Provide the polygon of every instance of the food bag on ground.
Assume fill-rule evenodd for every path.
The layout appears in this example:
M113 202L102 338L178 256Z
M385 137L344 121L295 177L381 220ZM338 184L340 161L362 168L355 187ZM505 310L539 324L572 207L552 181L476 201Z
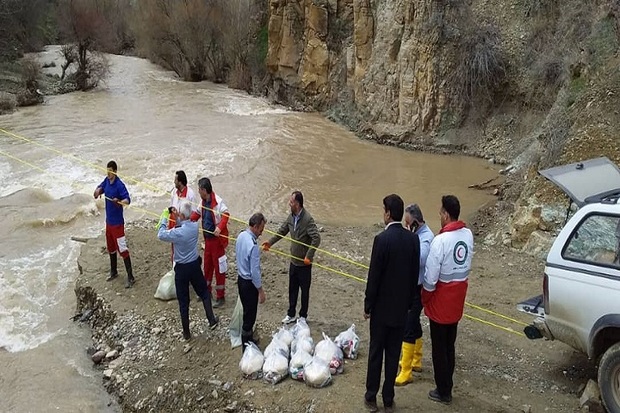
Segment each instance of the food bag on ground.
M331 374L338 374L342 373L344 369L343 352L324 332L323 335L324 339L317 344L315 348L314 356L320 358L328 364Z
M291 353L293 354L297 351L301 349L312 355L314 351L314 344L313 339L309 336L301 336L301 337L294 339L291 345Z
M292 379L297 380L304 381L304 367L312 361L312 356L307 352L300 348L293 354L293 355L289 364L289 373Z
M311 387L320 388L324 387L328 385L332 382L332 376L330 372L329 365L325 361L318 357L314 356L310 362L304 366L304 370L303 374L304 378L304 382Z
M270 344L266 347L264 354L266 359L272 354L276 352L282 354L286 358L288 364L288 359L290 352L289 346L274 335Z
M252 342L246 343L246 347L240 361L239 366L242 372L246 378L252 379L256 379L260 378L265 358L258 347Z
M293 338L298 338L302 336L311 336L310 329L305 319L301 318L297 320L296 324L292 329Z
M281 381L287 376L288 372L288 358L278 351L273 351L265 360L263 367L263 378L268 382L272 384L276 384Z
M334 342L337 346L341 348L345 357L351 359L356 359L358 355L358 349L360 340L358 336L355 332L355 324L352 324L350 328L342 332L335 338Z
M154 295L155 298L165 301L173 300L177 298L176 293L175 281L174 276L174 270L169 270L160 280L157 289Z
M290 346L292 341L293 341L293 334L287 329L283 327L281 327L276 333L274 337L286 344L288 346Z

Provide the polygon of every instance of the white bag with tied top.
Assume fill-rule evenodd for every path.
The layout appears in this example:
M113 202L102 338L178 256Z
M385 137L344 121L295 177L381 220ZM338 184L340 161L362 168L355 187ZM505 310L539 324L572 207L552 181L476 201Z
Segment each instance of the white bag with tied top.
M252 342L248 342L250 343L246 343L246 347L242 356L239 366L242 372L246 378L253 379L257 379L261 377L262 370L265 359L259 348Z
M332 377L329 366L325 361L318 357L314 356L310 362L304 366L304 381L308 386L318 388L323 388L332 383Z
M338 374L342 373L344 369L343 352L324 332L323 335L324 339L317 344L315 348L314 356L320 358L328 364L331 374Z
M345 357L351 359L356 359L358 355L358 349L360 340L355 331L355 324L352 324L350 328L342 332L335 338L334 342L337 346L341 348Z

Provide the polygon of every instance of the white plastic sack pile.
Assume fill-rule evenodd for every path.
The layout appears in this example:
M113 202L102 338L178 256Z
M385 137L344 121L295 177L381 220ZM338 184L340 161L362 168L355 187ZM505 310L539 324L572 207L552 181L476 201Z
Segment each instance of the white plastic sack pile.
M289 373L292 379L297 380L304 381L304 367L312 361L312 356L307 352L302 349L298 349L293 355L289 364Z
M324 339L319 342L316 346L314 354L315 358L319 358L327 363L331 374L338 374L342 373L344 369L343 354L342 350L324 333L323 334Z
M335 338L334 342L337 346L341 348L345 357L351 359L356 359L358 355L358 349L360 340L355 331L355 324L352 324L350 328L342 332Z
M242 356L239 366L242 372L246 378L253 379L257 379L261 377L261 373L265 359L259 348L252 342L246 343L246 347Z
M155 298L166 301L173 300L177 298L176 293L175 281L174 276L174 270L169 270L160 280L156 291L154 295Z
M304 378L304 382L311 387L321 388L329 385L332 381L332 376L330 372L329 365L324 361L322 359L315 356L309 363L304 366L304 370L303 374Z

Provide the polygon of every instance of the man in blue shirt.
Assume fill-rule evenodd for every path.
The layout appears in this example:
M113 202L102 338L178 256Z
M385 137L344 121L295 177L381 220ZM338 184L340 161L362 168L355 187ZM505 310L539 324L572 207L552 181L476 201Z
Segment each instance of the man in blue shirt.
M420 207L416 204L411 204L405 208L405 223L407 228L419 236L420 244L420 265L418 279L412 306L409 310L403 340L401 352L400 372L395 381L395 386L402 386L407 384L413 382L412 370L418 372L422 371L422 359L423 355L422 350L423 342L422 337L423 333L420 318L422 310L421 294L422 286L426 269L426 263L430 250L430 246L434 236L432 231L425 222Z
M263 304L266 299L262 284L259 251L257 240L262 233L266 224L266 220L262 213L254 213L249 220L249 228L239 234L236 244L236 258L238 274L238 291L243 307L242 342L242 352L244 351L246 342L257 342L253 338L253 327L256 320L258 303Z
M206 281L202 272L200 257L198 253L198 223L190 221L190 216L192 212L192 204L186 200L181 200L176 217L177 226L171 229L167 229L170 211L171 208L165 210L159 224L158 237L161 241L170 242L174 245L175 279L175 286L179 307L184 339L188 341L191 337L189 322L189 306L190 300L189 285L191 284L198 297L202 300L205 312L211 329L216 329L220 319L214 315L211 302L211 295L208 291Z
M117 163L113 160L107 163L107 176L96 189L94 193L95 200L103 194L105 199L106 219L106 240L107 248L110 258L110 272L107 281L111 281L118 277L117 266L117 250L123 258L128 277L125 288L131 288L135 282L132 270L132 266L124 231L124 225L123 206L129 205L131 201L126 186L117 175Z

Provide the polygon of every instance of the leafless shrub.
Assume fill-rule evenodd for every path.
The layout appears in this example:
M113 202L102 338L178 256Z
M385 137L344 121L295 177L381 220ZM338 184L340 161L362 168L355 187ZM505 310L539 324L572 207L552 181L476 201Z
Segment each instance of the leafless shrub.
M501 50L499 32L495 27L489 26L475 27L464 36L460 47L461 55L453 76L453 86L456 97L467 105L471 105L476 103L487 104L492 101L494 95L502 84L506 75L506 64Z
M39 86L38 81L41 74L41 67L39 63L35 60L31 58L24 58L21 63L21 79L22 85L26 90L36 92Z
M231 88L245 90L249 92L252 86L252 78L251 74L250 69L247 64L244 64L239 62L231 68L229 73L228 80L228 84Z

